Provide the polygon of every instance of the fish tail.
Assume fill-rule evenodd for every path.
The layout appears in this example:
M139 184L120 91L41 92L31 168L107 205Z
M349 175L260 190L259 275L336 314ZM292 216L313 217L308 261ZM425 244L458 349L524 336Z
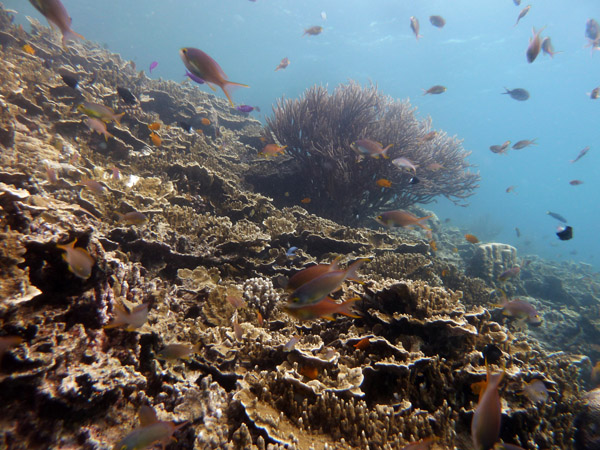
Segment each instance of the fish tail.
M57 245L57 248L67 251L67 249L72 248L74 248L76 241L77 243L77 238L75 238L72 242L65 244Z
M356 278L356 271L366 262L370 261L370 259L368 258L362 258L350 265L346 271L345 275L345 279L352 278Z
M339 255L332 261L329 266L329 271L335 271L339 270L339 262L343 256Z
M234 104L231 98L230 94L230 90L236 87L248 87L250 86L240 83L238 83L229 81L225 81L223 85L221 87L223 91L228 99L233 108Z
M433 215L434 214L419 218L418 218L416 222L414 223L418 226L428 231L431 231L431 229L422 224L421 221L423 221L429 219L433 217Z
M342 315L353 318L360 318L363 317L352 312L351 308L354 304L354 303L362 298L358 297L355 297L346 301L339 305L339 307L335 312Z
M63 47L66 47L67 42L70 41L77 40L82 39L80 40L85 40L85 38L71 29L70 29L63 31L62 42Z
M384 159L389 159L389 156L387 154L388 150L393 146L393 144L389 144L389 145L385 147L381 153Z
M117 114L113 117L114 121L120 126L121 125L120 122L121 118L125 115L125 112L119 114Z

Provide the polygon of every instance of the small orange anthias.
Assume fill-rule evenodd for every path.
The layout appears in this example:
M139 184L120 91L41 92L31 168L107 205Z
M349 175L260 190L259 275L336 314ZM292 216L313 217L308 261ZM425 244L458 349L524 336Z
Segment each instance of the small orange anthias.
M498 387L504 376L504 371L499 373L492 374L486 363L486 381L480 394L478 403L472 419L471 432L473 442L475 450L487 450L493 447L499 438L501 422L501 402Z

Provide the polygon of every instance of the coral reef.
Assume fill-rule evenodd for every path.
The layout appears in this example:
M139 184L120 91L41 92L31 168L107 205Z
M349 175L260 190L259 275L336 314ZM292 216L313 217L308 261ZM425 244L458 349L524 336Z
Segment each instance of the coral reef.
M493 370L504 370L502 440L531 449L573 449L574 419L582 410L591 359L600 357L592 343L600 334L597 276L588 268L553 266L538 259L523 265L516 252L478 251L458 234L431 220L439 251L412 231L387 232L341 225L296 206L277 208L271 199L251 191L247 176L260 144L260 124L230 108L226 102L184 84L148 79L128 62L92 44L75 43L63 52L48 29L33 21L31 35L14 26L8 13L0 8L0 75L5 82L0 87L0 338L18 337L10 347L0 347L0 449L76 448L107 450L138 425L137 413L142 405L152 405L161 421L189 422L177 431L169 449L399 449L418 439L437 436L433 449L470 448L470 422L478 399L471 386L485 378L484 354L491 345L498 351ZM330 262L339 256L342 267L365 256L371 260L360 269L360 280L347 282L333 296L337 299L361 298L355 309L362 317L296 322L283 312L286 278L315 263ZM502 268L517 261L523 268L519 278L510 280L508 292L527 296L543 316L544 326L532 329L500 314L493 282ZM391 103L373 89L349 88L382 108L375 117L407 119L373 129L374 137L387 143L405 126L418 133L396 143L399 149L414 151L417 139L429 129L429 122L417 123L407 105ZM72 106L87 97L127 112L120 125L108 125L114 139L92 135ZM75 240L96 262L86 280L72 272L57 245ZM122 310L131 311L140 305L148 305L148 319L138 327L103 328ZM520 393L525 383L537 377L552 389L547 403L536 405ZM436 147L452 150L448 167L462 172L467 166L458 142L438 134ZM174 343L189 345L194 353L185 359L161 360L160 351ZM62 85L58 69L95 81L80 92ZM127 86L140 101L133 107L120 101L115 86ZM143 212L148 223L128 225L114 213ZM162 122L160 149L150 142L147 123ZM472 259L489 263L478 279L468 275ZM369 116L373 111L356 111L351 104L335 114ZM176 123L190 121L204 133L188 133ZM466 190L455 195L466 195L477 178L465 175ZM598 414L589 414L584 425L593 430ZM25 41L35 49L35 56L20 50ZM84 180L95 180L101 188L89 189ZM202 125L202 116L211 116L211 126ZM365 167L386 161L365 160Z
M260 191L274 198L283 204L308 199L307 209L316 214L347 224L363 223L383 209L405 208L417 203L429 203L440 195L458 203L468 197L477 186L479 176L469 171L468 154L462 147L460 141L438 130L431 140L424 137L432 131L430 119L418 120L408 101L396 101L383 95L373 86L363 88L353 82L338 86L331 95L324 86L315 86L309 89L297 100L280 100L274 110L273 116L268 118L265 136L269 142L275 139L282 145L287 145L285 151L288 156L268 165L264 164L249 173L247 179ZM368 139L392 146L388 153L389 159L367 157L358 163L352 143L360 139ZM417 167L416 172L419 182L411 181L415 173L397 167L390 161L399 157L407 158ZM380 178L392 184L386 187L375 182Z

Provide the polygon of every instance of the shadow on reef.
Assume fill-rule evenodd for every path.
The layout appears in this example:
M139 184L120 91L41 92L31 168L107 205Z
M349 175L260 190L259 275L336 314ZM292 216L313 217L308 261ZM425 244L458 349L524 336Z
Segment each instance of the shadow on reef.
M469 448L471 418L478 399L471 386L485 379L484 353L495 348L494 371L505 367L502 439L528 448L569 449L575 436L594 428L596 414L572 424L583 407L583 388L591 367L589 357L600 357L586 337L598 332L597 279L580 266L557 267L533 257L526 265L513 248L498 243L465 244L463 234L433 217L430 222L437 243L414 232L352 228L312 214L296 204L277 208L271 199L251 191L247 176L278 167L259 158L261 124L186 83L149 79L129 62L90 43L76 43L63 51L47 28L34 21L30 35L14 26L7 11L1 10L0 110L0 339L13 338L12 344L0 348L0 404L6 407L0 421L0 444L12 449L63 448L108 449L139 425L137 415L142 405L152 405L162 421L188 422L168 448L260 449L359 448L403 449L406 443L436 435L435 448ZM363 257L371 260L360 269L361 282L349 281L333 296L341 301L360 296L355 308L362 317L298 322L283 312L286 279L305 267L337 258L343 267ZM108 125L114 139L93 136L73 106L82 98L97 100L126 113L120 125ZM533 329L500 314L498 291L529 297L543 318L543 326ZM94 261L89 277L77 277L57 246L75 240ZM521 393L526 383L536 378L553 388L546 403L536 405ZM95 82L76 94L63 86L58 69ZM540 288L549 275L561 280L567 304ZM173 343L188 345L189 356L164 360L160 353ZM116 86L126 86L139 101L127 106L116 93ZM440 134L439 139L459 152L456 169L466 169L459 143ZM500 283L497 276L518 263L522 276ZM150 141L148 124L161 122L159 147ZM119 214L144 213L144 223L126 223ZM182 120L203 131L192 133L178 125ZM21 51L25 41L35 49L35 56ZM423 134L430 124L411 122ZM589 284L578 283L579 277L589 277ZM413 112L403 103L399 112Z

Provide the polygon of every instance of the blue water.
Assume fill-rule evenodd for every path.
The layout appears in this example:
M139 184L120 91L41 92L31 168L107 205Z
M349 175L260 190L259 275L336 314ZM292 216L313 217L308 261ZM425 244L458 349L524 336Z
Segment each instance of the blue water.
M586 20L593 17L600 21L600 4L595 0L555 0L533 1L531 11L514 27L519 12L528 2L516 7L511 0L424 0L417 2L346 0L317 1L309 0L237 0L184 2L180 0L130 0L115 2L84 0L63 0L73 19L73 30L136 62L138 69L146 69L154 59L160 63L151 76L183 81L184 68L177 51L182 46L198 47L216 59L231 80L252 86L234 91L235 103L255 105L268 114L278 97L295 98L315 83L333 86L351 79L376 83L382 92L397 98L409 98L421 117L432 116L434 127L464 139L464 147L473 153L468 160L477 166L483 180L467 208L457 207L442 199L428 207L466 232L481 232L480 239L506 242L518 246L521 255L530 253L553 259L583 261L598 266L600 203L598 124L600 100L592 101L586 94L599 85L600 53L592 56L584 35ZM542 36L550 36L558 54L552 59L542 54L530 65L524 56L533 27L546 27ZM548 209L566 216L574 229L574 240L561 242L554 234L558 223L545 214ZM539 145L501 155L490 153L489 145L536 138ZM20 11L17 21L24 23L27 14L45 23L45 19L25 0L8 0L4 6ZM504 86L527 88L532 98L520 103L502 94ZM437 84L447 85L448 92L437 96L422 96L422 89ZM420 19L422 38L417 42L409 26L410 15ZM442 15L448 23L442 30L431 26L427 18L433 14ZM322 35L301 37L304 29L314 25L324 26ZM576 164L568 163L587 145L592 150ZM285 56L292 62L286 70L273 71ZM584 180L583 186L569 186L571 179ZM509 185L517 185L516 194L504 192ZM515 227L521 229L522 237L517 239Z

